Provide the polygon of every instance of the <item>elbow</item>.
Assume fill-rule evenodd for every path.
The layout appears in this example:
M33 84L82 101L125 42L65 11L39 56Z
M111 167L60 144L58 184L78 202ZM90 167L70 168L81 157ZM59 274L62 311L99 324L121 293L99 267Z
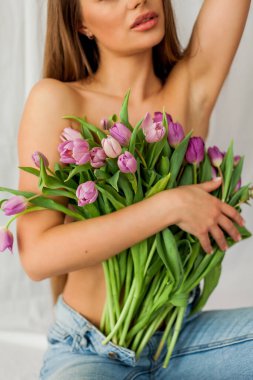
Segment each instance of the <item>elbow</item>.
M34 255L32 255L26 252L20 251L20 258L21 264L25 272L31 280L35 282L39 282L46 279L47 277L43 271L41 267L38 262L34 259Z

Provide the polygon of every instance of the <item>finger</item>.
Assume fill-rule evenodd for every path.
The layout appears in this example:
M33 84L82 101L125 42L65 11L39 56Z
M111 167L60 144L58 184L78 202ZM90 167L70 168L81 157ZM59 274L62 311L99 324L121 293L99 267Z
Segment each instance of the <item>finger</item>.
M222 204L221 209L223 213L227 215L232 219L239 225L243 226L244 224L244 220L240 214L235 208L224 202L222 202Z
M223 251L229 248L228 247L224 234L221 229L218 225L212 226L209 230L215 240L216 240L217 244L222 251Z
M231 236L234 241L238 241L241 240L241 236L237 229L231 220L224 215L221 215L218 220L218 224Z
M202 247L207 254L211 254L213 250L213 248L211 244L210 239L208 235L209 234L205 234L198 236L200 243Z

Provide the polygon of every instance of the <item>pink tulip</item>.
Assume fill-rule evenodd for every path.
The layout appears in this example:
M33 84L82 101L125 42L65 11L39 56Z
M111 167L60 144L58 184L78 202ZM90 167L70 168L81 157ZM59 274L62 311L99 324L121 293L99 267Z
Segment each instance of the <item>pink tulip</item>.
M72 141L65 141L59 144L58 149L58 150L60 154L60 161L64 163L73 163L79 165L81 165L87 163L90 159L89 145L87 141L83 139L76 139Z
M78 206L84 206L87 204L89 204L95 202L99 194L94 182L92 181L88 181L79 185L76 191L76 195L78 199Z
M35 165L39 168L40 168L40 157L41 157L44 163L44 166L47 167L49 166L49 164L48 160L43 153L39 152L40 151L36 151L32 154L32 158Z
M95 147L90 150L90 155L91 159L90 160L91 166L95 168L99 168L105 165L105 161L107 157L103 149L104 148L96 147Z
M124 124L120 123L115 123L110 129L110 135L116 139L121 145L122 146L128 146L129 144L132 133L131 132Z
M13 239L14 241L13 234L5 227L0 227L0 252L4 252L7 249L9 249L11 253L13 253L12 248L13 250Z
M103 118L102 120L101 118L100 124L103 130L109 130L111 127L112 126L112 122L109 120L105 118Z
M28 204L28 202L26 198L22 196L19 195L11 197L8 201L3 202L2 207L3 212L8 216L17 214L23 211L27 208Z
M130 152L126 151L125 153L119 156L117 164L121 172L126 173L135 173L137 169L137 162L133 155Z
M111 158L115 158L119 156L122 150L122 148L119 142L113 137L109 135L108 134L107 138L102 139L101 143L104 150L107 156Z
M150 143L161 141L165 134L166 130L162 123L163 122L153 122L153 120L150 113L148 112L145 117L142 124L143 133L144 133L146 141Z
M215 167L211 166L211 171L212 179L216 178L218 176L217 173L217 169Z
M236 185L235 190L234 188L234 192L236 192L241 188L242 182L241 178L240 178Z
M83 138L80 132L70 127L66 127L62 133L60 137L62 141L72 141L76 139L81 139Z

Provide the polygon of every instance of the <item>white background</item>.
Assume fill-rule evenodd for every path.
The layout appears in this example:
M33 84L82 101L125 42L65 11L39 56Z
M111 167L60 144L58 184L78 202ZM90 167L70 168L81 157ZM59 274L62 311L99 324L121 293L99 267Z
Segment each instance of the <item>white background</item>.
M17 188L18 175L17 146L17 132L25 100L33 84L40 79L43 53L45 30L45 0L0 0L0 13L1 17L0 34L1 57L0 62L0 155L0 186ZM36 379L41 357L46 344L45 334L52 319L52 301L48 279L39 283L31 281L24 272L20 264L16 243L13 257L7 252L0 254L0 377L7 380ZM225 151L232 137L235 143L235 153L245 156L243 183L253 182L253 172L252 168L253 158L253 78L252 74L253 62L253 16L252 9L237 53L229 74L226 80L212 116L207 146L218 145ZM253 237L240 243L229 250L224 261L222 277L218 287L209 300L206 309L253 306L252 292L253 288L252 274L253 270ZM184 45L188 41L192 27L203 0L174 0L180 37ZM247 228L253 232L253 207L244 206L243 213ZM12 373L12 363L15 355L18 374ZM4 225L8 220L0 212L0 225ZM11 230L15 235L15 224L12 224ZM0 193L0 200L4 194Z

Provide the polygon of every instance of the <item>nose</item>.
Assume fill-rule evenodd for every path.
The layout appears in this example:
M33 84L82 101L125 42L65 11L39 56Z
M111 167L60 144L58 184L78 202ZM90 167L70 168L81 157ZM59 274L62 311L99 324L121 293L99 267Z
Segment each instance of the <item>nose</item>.
M146 0L128 0L127 5L128 5L128 9L135 9L139 6L142 5L148 1Z

